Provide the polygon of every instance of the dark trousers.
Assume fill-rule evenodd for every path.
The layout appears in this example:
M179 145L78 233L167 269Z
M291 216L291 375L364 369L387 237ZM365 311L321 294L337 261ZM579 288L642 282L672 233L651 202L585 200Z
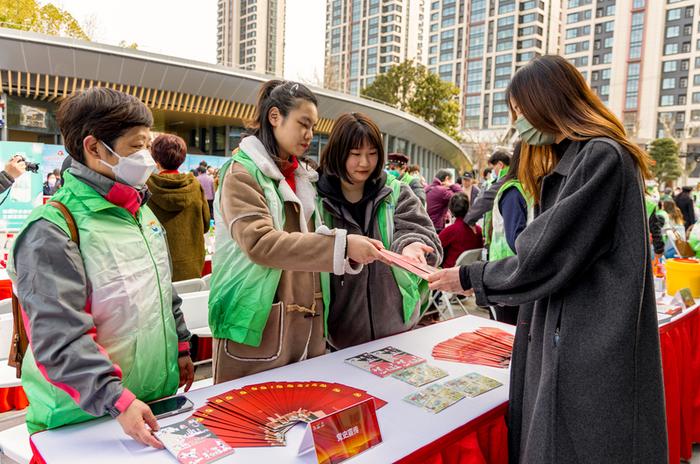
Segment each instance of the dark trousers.
M492 307L495 309L496 317L497 321L506 323L512 325L516 325L517 323L519 308L519 306L500 306L496 305ZM492 320L493 318L492 314L491 316Z

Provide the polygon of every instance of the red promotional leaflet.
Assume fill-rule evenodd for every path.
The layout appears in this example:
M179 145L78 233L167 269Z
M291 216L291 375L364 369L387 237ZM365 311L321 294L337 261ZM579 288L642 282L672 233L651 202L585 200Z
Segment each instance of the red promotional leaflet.
M498 328L482 327L471 333L463 333L455 337L437 344L433 349L432 355L437 359L472 364L476 364L507 369L511 358L514 336Z
M235 389L209 399L206 405L194 412L193 417L232 447L255 447L286 446L285 433L299 422L310 422L369 399L373 400L377 409L385 406L386 402L370 395L365 391L341 384L318 381L306 381L302 382L270 382L246 386L239 389Z
M382 438L372 400L366 400L358 404L311 422L312 433L318 464L337 464L365 451L382 442Z
M234 449L225 443L196 420L191 418L162 428L154 434L163 444L170 453L174 455L181 464L207 464L234 453Z
M419 263L408 258L407 257L385 249L380 250L380 252L383 256L391 265L399 267L420 277L425 280L427 280L428 276L438 271L438 269L426 264Z

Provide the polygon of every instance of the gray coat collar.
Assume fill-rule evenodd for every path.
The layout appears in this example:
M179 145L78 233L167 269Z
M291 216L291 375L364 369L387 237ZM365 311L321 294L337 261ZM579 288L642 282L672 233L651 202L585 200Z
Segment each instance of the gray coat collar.
M572 141L553 171L558 174L565 177L568 175L573 163L576 156L580 150L581 146L581 141Z

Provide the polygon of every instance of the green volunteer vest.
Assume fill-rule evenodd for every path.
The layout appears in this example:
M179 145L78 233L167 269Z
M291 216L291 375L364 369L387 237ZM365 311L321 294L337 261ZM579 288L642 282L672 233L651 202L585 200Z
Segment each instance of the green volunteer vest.
M393 266L391 268L393 276L402 296L402 308L405 324L409 321L417 307L427 301L426 297L429 291L427 281L403 269ZM394 214L400 193L401 182L388 175L386 185L392 189L392 193L380 204L377 210L377 222L382 243L386 249L390 249L394 233ZM327 323L331 302L330 273L321 273L321 283L325 310L324 317L324 334L328 333ZM326 226L333 229L333 217L323 206L320 197L317 201L317 208Z
M688 239L689 244L696 253L696 257L700 258L700 226L696 225L692 230Z
M484 245L486 248L490 248L490 244L492 239L493 228L492 223L492 211L487 211L484 215L483 227ZM505 176L509 172L510 166L504 166L499 173L498 180ZM492 183L489 182L485 189L486 191L491 187Z
M666 211L662 210L657 210L656 213L657 216L661 217L664 222L664 224L662 227L662 237L664 244L668 244L668 237L666 233L663 233L663 229L669 228L674 226L671 222L670 217Z
M126 210L107 201L92 188L66 172L64 176L64 186L51 198L64 204L72 214L79 230L80 250L90 288L90 311L96 327L95 341L104 348L110 359L122 368L122 384L143 401L150 401L174 394L179 384L178 343L175 321L172 312L171 274L167 243L163 227L147 206L140 207L136 219ZM39 369L29 348L22 364L22 384L30 403L26 420L29 431L34 432L89 420L95 418L82 410L67 393L48 382ZM48 220L62 229L66 235L70 236L67 224L59 211L47 204L33 210L19 234L38 219ZM16 280L12 259L8 267L11 277Z
M652 200L648 198L645 197L645 206L646 210L647 220L650 219L651 215L654 214L657 208L657 204Z
M503 218L500 212L499 206L499 202L504 192L511 187L515 187L526 200L528 207L528 214L527 223L529 224L534 217L533 203L531 198L524 190L521 183L515 178L504 183L499 190L495 198L492 213L492 222L493 226L492 237L489 248L489 261L493 261L515 255L515 251L510 248L506 238Z
M233 162L241 164L256 181L262 189L276 229L283 230L285 220L284 203L277 189L276 182L263 174L251 158L239 148L236 154L221 169L221 179L214 203L216 220L215 251L212 262L212 275L210 283L209 310L209 323L213 336L256 347L260 346L263 331L266 325L276 293L282 271L253 263L231 236L228 226L223 223L220 207L221 197L225 176Z
M411 182L413 182L415 178L409 174L408 173L404 173L404 175L400 177L399 181L403 184L410 186L411 184Z

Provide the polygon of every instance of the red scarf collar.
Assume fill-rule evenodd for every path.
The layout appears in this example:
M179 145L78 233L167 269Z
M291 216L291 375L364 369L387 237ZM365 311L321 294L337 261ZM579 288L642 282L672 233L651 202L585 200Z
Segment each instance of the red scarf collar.
M143 199L140 193L134 188L118 182L114 182L113 186L104 198L108 201L117 206L119 206L125 209L134 216L135 216L142 204Z
M292 156L287 160L282 162L280 166L280 170L288 184L291 188L294 193L296 193L296 187L295 178L294 174L299 165L298 160L296 156Z

